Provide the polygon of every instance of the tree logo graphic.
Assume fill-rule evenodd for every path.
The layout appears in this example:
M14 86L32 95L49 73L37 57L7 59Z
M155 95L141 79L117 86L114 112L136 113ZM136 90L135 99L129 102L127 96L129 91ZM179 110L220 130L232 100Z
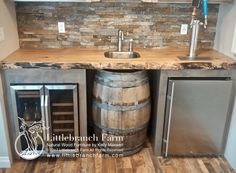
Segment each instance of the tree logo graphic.
M44 147L44 142L40 134L42 131L42 124L44 124L40 121L34 121L33 123L29 124L27 124L25 120L22 118L18 117L18 118L20 121L20 131L15 141L15 150L18 155L22 158L28 160L32 160L37 158L43 153Z

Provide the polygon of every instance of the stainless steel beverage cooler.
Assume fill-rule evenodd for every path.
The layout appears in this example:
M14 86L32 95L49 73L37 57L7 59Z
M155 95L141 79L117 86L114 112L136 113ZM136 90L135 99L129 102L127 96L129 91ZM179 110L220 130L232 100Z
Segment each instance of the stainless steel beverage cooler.
M51 84L11 84L11 93L12 107L14 115L14 119L16 130L16 135L20 132L20 128L23 120L29 125L35 122L40 122L43 128L40 134L42 138L47 145L44 146L45 153L57 153L63 150L64 151L68 149L72 151L77 149L76 141L66 141L67 145L62 146L60 141L54 141L52 140L54 136L66 135L70 135L73 137L79 135L79 128L78 105L78 88L77 84L62 84L64 85L56 84L55 85ZM17 145L18 151L24 150L27 146L26 141L22 139Z

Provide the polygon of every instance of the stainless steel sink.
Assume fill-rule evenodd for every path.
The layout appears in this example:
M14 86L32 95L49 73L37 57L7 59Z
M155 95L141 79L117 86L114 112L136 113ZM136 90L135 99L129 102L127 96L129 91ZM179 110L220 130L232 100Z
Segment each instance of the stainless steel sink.
M122 52L118 51L108 51L104 53L104 56L107 58L119 58L123 59L130 58L139 58L140 56L140 54L136 52L126 52L120 51Z

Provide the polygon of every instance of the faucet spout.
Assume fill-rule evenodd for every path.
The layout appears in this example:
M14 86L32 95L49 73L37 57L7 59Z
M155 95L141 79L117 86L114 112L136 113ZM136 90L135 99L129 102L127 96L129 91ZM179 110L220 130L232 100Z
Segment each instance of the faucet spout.
M124 39L124 34L122 30L118 30L118 49L117 49L120 53L122 51L123 47L122 42Z

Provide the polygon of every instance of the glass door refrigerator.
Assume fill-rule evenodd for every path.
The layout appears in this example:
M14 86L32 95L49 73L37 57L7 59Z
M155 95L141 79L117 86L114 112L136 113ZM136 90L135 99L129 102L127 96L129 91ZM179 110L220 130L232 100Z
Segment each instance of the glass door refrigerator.
M47 154L69 152L78 152L78 145L75 137L79 135L79 126L78 103L78 84L37 84L11 84L11 91L12 107L14 115L16 138L15 146L18 152L23 152L28 150L37 144L37 149L40 150L43 148L44 153ZM40 137L34 137L38 133Z

